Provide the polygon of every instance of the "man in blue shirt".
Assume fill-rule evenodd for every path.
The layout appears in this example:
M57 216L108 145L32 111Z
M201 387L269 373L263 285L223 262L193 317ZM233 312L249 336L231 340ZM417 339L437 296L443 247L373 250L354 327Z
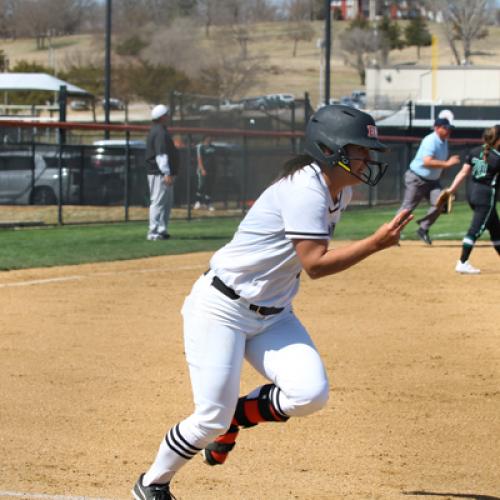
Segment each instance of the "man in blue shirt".
M460 163L460 157L456 155L448 156L448 139L451 133L452 126L447 118L437 118L434 123L434 131L426 136L421 142L417 152L404 176L405 192L403 201L399 211L406 209L413 211L425 197L431 205L424 217L416 221L419 225L417 232L418 237L427 244L431 245L432 241L429 235L430 226L434 223L442 212L442 208L436 208L436 201L442 189L440 179L442 171Z

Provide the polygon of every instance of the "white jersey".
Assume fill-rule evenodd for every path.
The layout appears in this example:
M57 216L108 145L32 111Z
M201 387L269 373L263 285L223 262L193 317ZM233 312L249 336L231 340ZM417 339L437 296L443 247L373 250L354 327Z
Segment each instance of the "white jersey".
M256 201L240 224L232 240L214 254L210 262L210 267L221 280L243 298L250 302L261 306L282 307L288 306L299 289L299 278L302 266L293 246L292 239L313 239L328 240L333 233L333 229L352 197L352 191L349 186L341 192L338 201L334 203L322 174L319 166L314 163L269 186Z

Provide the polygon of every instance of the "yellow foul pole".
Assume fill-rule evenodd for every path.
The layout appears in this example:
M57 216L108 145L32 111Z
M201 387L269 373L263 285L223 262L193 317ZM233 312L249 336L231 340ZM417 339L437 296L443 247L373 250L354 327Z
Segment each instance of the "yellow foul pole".
M438 38L434 35L432 35L431 56L431 60L432 82L432 101L435 102L437 98L437 81L438 59Z

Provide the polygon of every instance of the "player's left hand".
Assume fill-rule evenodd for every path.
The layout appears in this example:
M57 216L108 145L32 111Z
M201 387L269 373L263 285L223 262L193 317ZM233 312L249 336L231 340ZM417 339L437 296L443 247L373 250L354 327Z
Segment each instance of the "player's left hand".
M453 202L455 198L454 194L453 194L449 188L445 188L447 189L442 190L438 197L436 201L436 207L441 209L442 213L446 214L451 213L453 206Z

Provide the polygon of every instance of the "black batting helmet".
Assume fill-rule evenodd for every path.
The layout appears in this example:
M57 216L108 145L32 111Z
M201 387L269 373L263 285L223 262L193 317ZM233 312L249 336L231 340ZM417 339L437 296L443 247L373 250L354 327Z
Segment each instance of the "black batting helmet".
M305 153L311 156L321 164L326 164L331 167L338 165L370 185L375 185L381 178L385 172L387 164L370 160L366 162L367 168L365 173L360 177L351 172L350 165L350 160L344 148L348 144L356 145L377 151L384 151L389 148L378 140L377 128L373 119L369 114L348 106L340 105L329 105L323 107L313 114L308 123L305 135ZM375 176L374 171L377 166L379 171Z

